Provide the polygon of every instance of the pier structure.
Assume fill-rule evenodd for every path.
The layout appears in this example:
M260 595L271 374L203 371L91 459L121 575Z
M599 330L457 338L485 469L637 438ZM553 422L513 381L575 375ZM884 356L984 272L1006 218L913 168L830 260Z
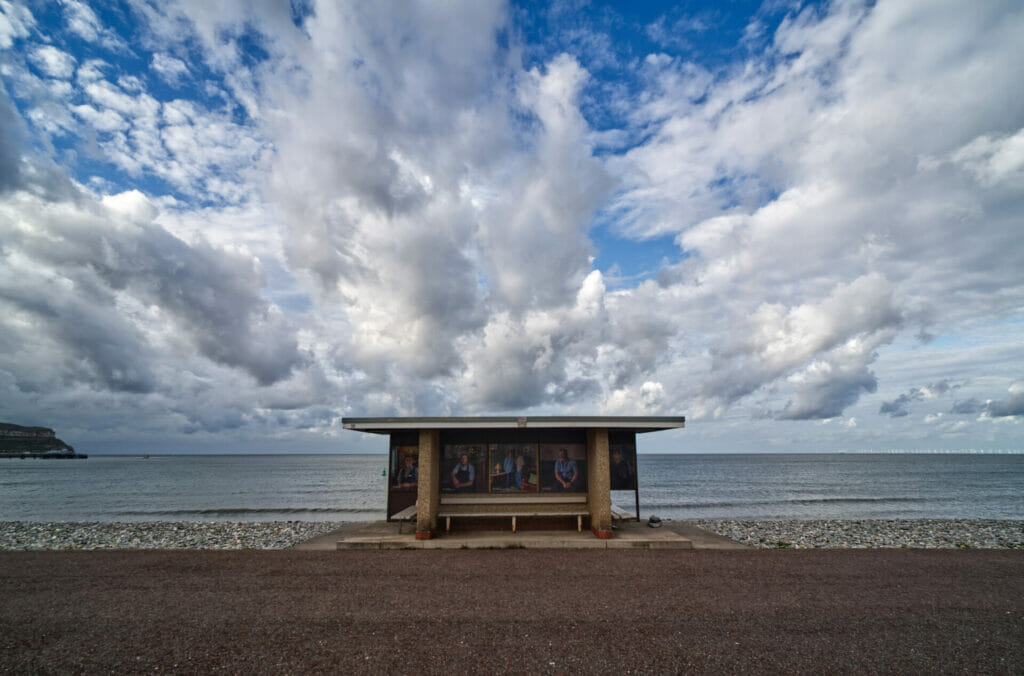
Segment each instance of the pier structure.
M591 416L533 416L529 417L418 417L344 418L342 424L345 429L389 436L387 519L414 522L416 539L428 539L453 530L516 530L522 528L588 528L597 538L613 538L613 519L640 519L636 453L636 434L685 427L685 417ZM633 502L634 514L613 504L613 493Z

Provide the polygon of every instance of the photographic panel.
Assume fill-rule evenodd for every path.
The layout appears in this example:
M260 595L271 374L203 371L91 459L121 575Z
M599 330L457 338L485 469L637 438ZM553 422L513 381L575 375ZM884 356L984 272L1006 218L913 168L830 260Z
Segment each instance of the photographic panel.
M467 493L488 492L488 449L486 444L445 444L443 448L443 455L441 483L441 491L448 493Z
M610 486L611 490L626 490L631 491L636 490L637 485L636 460L636 450L635 443L624 443L622 444L610 444L609 449L609 460Z
M573 443L563 444L540 444L540 486L542 491L559 492L583 492L587 491L586 469L587 465L585 444Z

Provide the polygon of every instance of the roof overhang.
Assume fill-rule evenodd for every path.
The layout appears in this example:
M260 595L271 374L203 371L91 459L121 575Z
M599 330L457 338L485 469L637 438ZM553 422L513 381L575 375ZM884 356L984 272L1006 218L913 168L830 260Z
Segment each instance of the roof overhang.
M526 417L505 416L501 417L395 417L373 418L342 418L342 428L384 435L396 430L439 429L588 429L630 430L639 433L684 428L685 416L662 416L652 417L630 416L534 416Z

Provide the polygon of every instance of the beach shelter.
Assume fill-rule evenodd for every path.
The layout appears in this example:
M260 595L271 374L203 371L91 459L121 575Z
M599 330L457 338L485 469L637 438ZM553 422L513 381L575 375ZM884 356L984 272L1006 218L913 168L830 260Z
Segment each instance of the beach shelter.
M586 416L534 417L421 417L343 418L344 429L389 436L387 519L415 521L416 538L427 539L451 530L475 528L502 529L567 527L588 528L599 538L611 538L613 518L639 518L636 449L636 434L685 427L685 417ZM635 514L627 513L613 505L613 491L632 492Z

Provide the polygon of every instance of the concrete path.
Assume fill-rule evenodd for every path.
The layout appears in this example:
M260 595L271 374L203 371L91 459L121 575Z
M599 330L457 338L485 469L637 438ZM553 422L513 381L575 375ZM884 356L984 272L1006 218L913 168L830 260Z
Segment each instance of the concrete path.
M443 534L429 540L416 540L410 526L406 523L399 534L399 524L378 521L369 523L347 524L342 529L320 536L294 547L301 550L372 549L747 549L744 545L700 529L685 522L665 522L661 528L650 528L643 522L621 522L617 524L614 539L600 540L588 531L580 532L568 530L527 530L514 533L507 531L466 531Z

